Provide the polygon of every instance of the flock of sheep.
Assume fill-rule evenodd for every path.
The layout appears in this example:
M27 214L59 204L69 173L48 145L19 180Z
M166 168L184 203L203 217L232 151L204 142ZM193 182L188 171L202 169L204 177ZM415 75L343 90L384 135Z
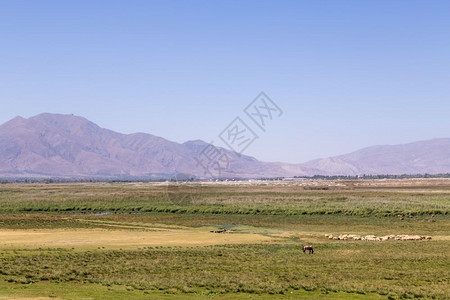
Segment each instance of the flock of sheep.
M363 236L351 234L340 234L339 236L335 236L331 234L327 234L325 235L328 239L337 240L353 240L374 241L385 241L390 239L397 240L405 241L408 240L422 240L426 239L430 240L431 236L409 235L389 235L378 237L374 235L369 235Z

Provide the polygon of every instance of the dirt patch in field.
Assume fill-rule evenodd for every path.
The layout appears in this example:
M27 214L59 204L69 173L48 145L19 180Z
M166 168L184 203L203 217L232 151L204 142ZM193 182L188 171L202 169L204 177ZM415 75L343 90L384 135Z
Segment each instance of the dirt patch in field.
M62 298L58 298L52 297L53 298L45 297L0 297L0 299L15 300L54 300L60 299Z
M192 230L141 231L134 231L114 229L109 230L101 229L59 230L43 230L0 230L0 249L13 248L64 247L87 248L105 247L106 248L135 248L145 246L197 246L227 244L239 244L258 243L271 240L271 238L264 235L243 233L223 234L215 234L208 231Z

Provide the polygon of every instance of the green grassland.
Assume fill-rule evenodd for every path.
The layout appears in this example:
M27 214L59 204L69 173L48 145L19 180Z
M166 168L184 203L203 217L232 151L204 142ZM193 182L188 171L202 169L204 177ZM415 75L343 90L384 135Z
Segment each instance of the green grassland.
M179 298L264 299L269 298L378 299L423 298L450 299L450 180L393 180L389 181L353 181L293 183L268 182L251 184L149 183L0 184L0 298L45 297L67 299L112 299ZM431 236L432 240L376 242L329 240L325 235L342 233L369 235L406 234ZM303 244L314 244L315 255L305 254L300 250ZM38 234L46 235L47 244L34 243L32 239ZM217 234L209 230L225 227L233 233ZM75 239L74 235L85 237L86 241ZM111 239L95 239L109 234Z
M157 185L135 184L66 184L44 185L15 185L2 187L0 197L0 212L106 212L153 212L223 214L297 215L306 214L338 214L368 216L392 216L400 213L418 215L431 214L447 214L450 207L448 199L450 192L449 187L378 188L360 188L349 185L341 186L299 186L262 184L249 186L243 185L203 185L194 183L192 184L161 184Z

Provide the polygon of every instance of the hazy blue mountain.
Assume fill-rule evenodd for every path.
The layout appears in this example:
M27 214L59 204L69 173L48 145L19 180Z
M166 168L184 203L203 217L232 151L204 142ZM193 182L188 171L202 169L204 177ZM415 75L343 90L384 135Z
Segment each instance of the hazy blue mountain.
M159 176L168 177L176 173L192 174L198 177L209 177L210 175L196 160L208 144L199 140L179 144L147 133L122 134L100 127L86 119L79 116L44 113L28 119L17 117L0 126L0 174L10 176L78 176L97 177L134 176ZM288 172L279 164L261 162L252 157L236 154L230 151L220 148L229 159L229 163L223 162L219 176L233 177L285 176L302 173L299 167L293 172ZM219 175L218 170L209 172L215 176Z
M316 173L324 175L343 175L380 174L422 174L427 173L431 174L446 173L450 173L450 138L443 138L398 145L389 145L368 147L348 154L327 158L314 160L301 165L304 167L314 169Z

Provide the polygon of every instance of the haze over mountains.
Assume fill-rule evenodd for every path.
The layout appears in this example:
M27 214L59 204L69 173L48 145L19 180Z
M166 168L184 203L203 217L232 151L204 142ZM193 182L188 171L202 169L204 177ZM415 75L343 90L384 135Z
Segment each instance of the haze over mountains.
M326 175L350 175L373 174L390 174L394 175L409 174L438 174L450 172L450 138L443 138L398 145L374 146L362 149L355 152L334 157L314 160L301 165L316 170L319 174Z
M140 177L145 176L166 178L178 173L190 174L201 177L211 176L196 161L200 152L209 145L202 141L191 141L181 144L169 141L163 138L144 133L122 134L100 127L84 118L71 115L50 114L44 113L28 119L17 117L0 126L0 174L11 176L54 176L77 177L124 177L129 176ZM221 176L230 177L281 176L288 174L283 168L283 164L265 163L244 155L239 156L232 152L223 149L231 159L228 168L222 165ZM210 171L212 175L220 174Z
M202 153L209 145L201 140L187 142L180 144L147 133L123 134L102 128L84 118L70 115L44 113L28 119L17 117L0 126L0 177L34 177L125 178L129 177L162 178L169 178L178 173L183 173L205 178L218 175L217 170L208 172L197 162ZM251 156L239 155L224 148L219 148L229 160L222 165L220 177L243 177L247 178L288 176L323 175L397 174L442 173L450 172L450 137L394 146L376 146L367 148L345 155L311 161L303 164L296 164L261 162Z

